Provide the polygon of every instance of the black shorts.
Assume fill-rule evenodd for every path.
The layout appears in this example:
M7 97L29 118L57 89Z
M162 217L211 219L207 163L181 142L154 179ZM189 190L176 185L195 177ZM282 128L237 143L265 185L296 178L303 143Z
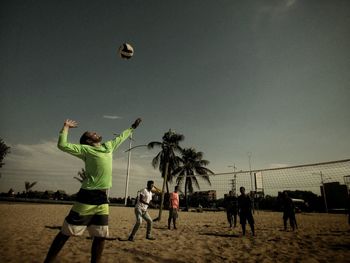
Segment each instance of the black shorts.
M254 219L252 214L251 212L249 213L241 213L240 216L240 224L246 224L247 220L249 224L254 224Z

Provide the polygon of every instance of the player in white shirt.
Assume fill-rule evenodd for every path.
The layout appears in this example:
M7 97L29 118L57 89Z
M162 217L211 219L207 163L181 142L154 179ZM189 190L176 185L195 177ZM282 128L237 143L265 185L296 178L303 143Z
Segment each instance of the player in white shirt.
M130 235L128 239L130 241L134 241L135 237L136 234L142 222L142 219L146 220L147 224L146 239L151 240L155 240L155 238L151 236L152 224L152 219L149 214L148 215L147 209L151 200L152 200L152 190L154 187L154 182L152 181L148 181L147 183L147 187L139 191L138 194L137 201L135 206L135 210L136 222Z

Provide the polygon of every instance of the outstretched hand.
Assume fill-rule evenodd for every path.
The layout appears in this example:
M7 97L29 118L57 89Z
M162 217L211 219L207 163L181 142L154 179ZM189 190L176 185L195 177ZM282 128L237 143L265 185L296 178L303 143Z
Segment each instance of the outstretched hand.
M79 125L78 124L76 121L68 119L66 119L64 123L64 127L69 128L75 128Z
M130 126L134 129L136 129L138 127L142 120L141 118L137 118L133 124Z

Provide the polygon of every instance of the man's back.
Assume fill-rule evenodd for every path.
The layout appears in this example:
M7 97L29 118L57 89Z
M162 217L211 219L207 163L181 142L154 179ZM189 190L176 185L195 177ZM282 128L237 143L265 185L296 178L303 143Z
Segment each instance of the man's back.
M238 208L238 201L236 196L228 196L227 199L227 209L231 211L236 211Z
M174 208L178 209L179 207L179 197L178 193L174 192L173 192L171 193L170 194L170 208Z

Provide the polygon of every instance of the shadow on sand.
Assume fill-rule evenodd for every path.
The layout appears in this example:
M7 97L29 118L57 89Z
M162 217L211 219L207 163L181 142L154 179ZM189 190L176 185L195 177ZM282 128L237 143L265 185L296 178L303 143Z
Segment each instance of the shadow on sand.
M156 255L152 253L145 252L136 248L122 248L121 250L129 254L133 254L133 255L148 259L148 260L152 260L152 262L158 262L177 263L184 263L186 262L179 259L174 259L166 257L166 258L159 256L161 255ZM105 251L104 254L115 254L115 252L107 251Z
M343 251L346 250L350 250L350 244L333 244L329 246L331 248L329 249L335 250L339 250Z
M61 230L61 226L45 226L45 228L59 230Z
M237 238L241 236L238 234L232 234L228 233L230 234L224 233L217 233L213 232L215 233L209 232L202 232L204 233L199 233L199 235L204 235L213 236L222 237L233 238L231 237Z

